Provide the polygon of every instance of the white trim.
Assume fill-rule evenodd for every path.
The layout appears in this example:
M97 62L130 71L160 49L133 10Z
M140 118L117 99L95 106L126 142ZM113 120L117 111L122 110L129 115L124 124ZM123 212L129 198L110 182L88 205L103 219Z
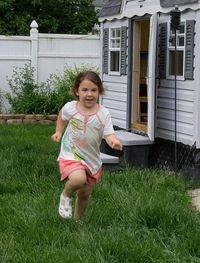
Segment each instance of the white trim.
M31 37L29 36L8 36L0 35L0 40L3 41L24 41L22 42L26 41L30 42L31 41Z
M39 33L38 36L41 39L45 38L44 39L46 40L47 38L52 39L57 39L55 40L62 39L73 39L88 40L88 39L93 40L98 40L100 36L96 35L87 34L89 35L68 34L55 34L43 33Z
M120 72L109 71L109 75L111 75L120 76Z
M0 60L31 60L31 56L29 55L0 55Z
M95 59L99 59L99 56L96 54L86 53L88 54L78 53L74 53L70 52L72 53L58 52L60 53L52 52L40 52L38 56L38 57L42 58L46 58L50 57L55 58L86 58Z
M158 19L157 14L155 14L151 16L150 23L149 45L149 49L148 51L149 55L148 60L148 70L147 77L148 97L148 136L151 141L154 141L155 135L155 82L156 62L156 53L157 35Z

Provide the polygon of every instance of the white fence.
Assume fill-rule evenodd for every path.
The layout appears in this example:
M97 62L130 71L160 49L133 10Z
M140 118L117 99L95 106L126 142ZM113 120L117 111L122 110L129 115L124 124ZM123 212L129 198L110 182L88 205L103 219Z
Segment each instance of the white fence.
M35 80L39 83L48 79L52 73L60 73L62 74L65 67L70 67L86 65L94 67L100 67L100 39L98 35L77 35L55 34L43 34L37 32L38 25L34 20L31 24L30 36L0 36L0 92L4 93L9 91L7 77L10 78L13 73L13 67L22 67L26 64L31 63L31 65L35 70ZM3 104L2 112L6 112L8 108L8 104L4 99Z

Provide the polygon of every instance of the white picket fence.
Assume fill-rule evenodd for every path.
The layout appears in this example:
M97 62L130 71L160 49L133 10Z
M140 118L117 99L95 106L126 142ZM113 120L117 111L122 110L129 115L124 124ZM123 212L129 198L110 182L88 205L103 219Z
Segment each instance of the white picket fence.
M9 91L9 87L7 79L12 76L14 67L24 67L24 65L30 63L35 70L35 80L39 83L47 80L51 74L58 73L63 73L65 67L74 67L75 65L79 67L85 65L99 68L100 64L100 37L97 35L79 35L57 34L47 34L39 33L36 21L33 21L30 26L30 36L0 36L0 92L4 93ZM4 99L3 104L2 112L6 112L9 107L8 103Z

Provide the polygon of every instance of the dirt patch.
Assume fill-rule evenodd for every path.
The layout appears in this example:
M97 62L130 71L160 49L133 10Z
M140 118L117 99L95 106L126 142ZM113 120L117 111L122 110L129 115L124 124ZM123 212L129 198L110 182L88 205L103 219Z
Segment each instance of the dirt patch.
M192 198L192 203L195 208L196 206L196 209L200 211L200 187L199 189L195 189L191 190L188 191L189 194Z

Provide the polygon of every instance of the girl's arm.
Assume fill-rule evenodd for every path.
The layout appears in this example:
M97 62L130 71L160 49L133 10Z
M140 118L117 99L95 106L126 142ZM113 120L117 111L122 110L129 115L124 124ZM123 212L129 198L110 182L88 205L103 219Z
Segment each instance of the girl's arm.
M51 137L54 142L59 142L62 136L62 134L64 127L67 123L67 122L62 120L61 115L61 110L58 115L56 127L56 131Z
M113 134L105 136L105 139L108 145L113 149L122 151L123 147L123 146L120 141L119 141L115 135L116 134Z

